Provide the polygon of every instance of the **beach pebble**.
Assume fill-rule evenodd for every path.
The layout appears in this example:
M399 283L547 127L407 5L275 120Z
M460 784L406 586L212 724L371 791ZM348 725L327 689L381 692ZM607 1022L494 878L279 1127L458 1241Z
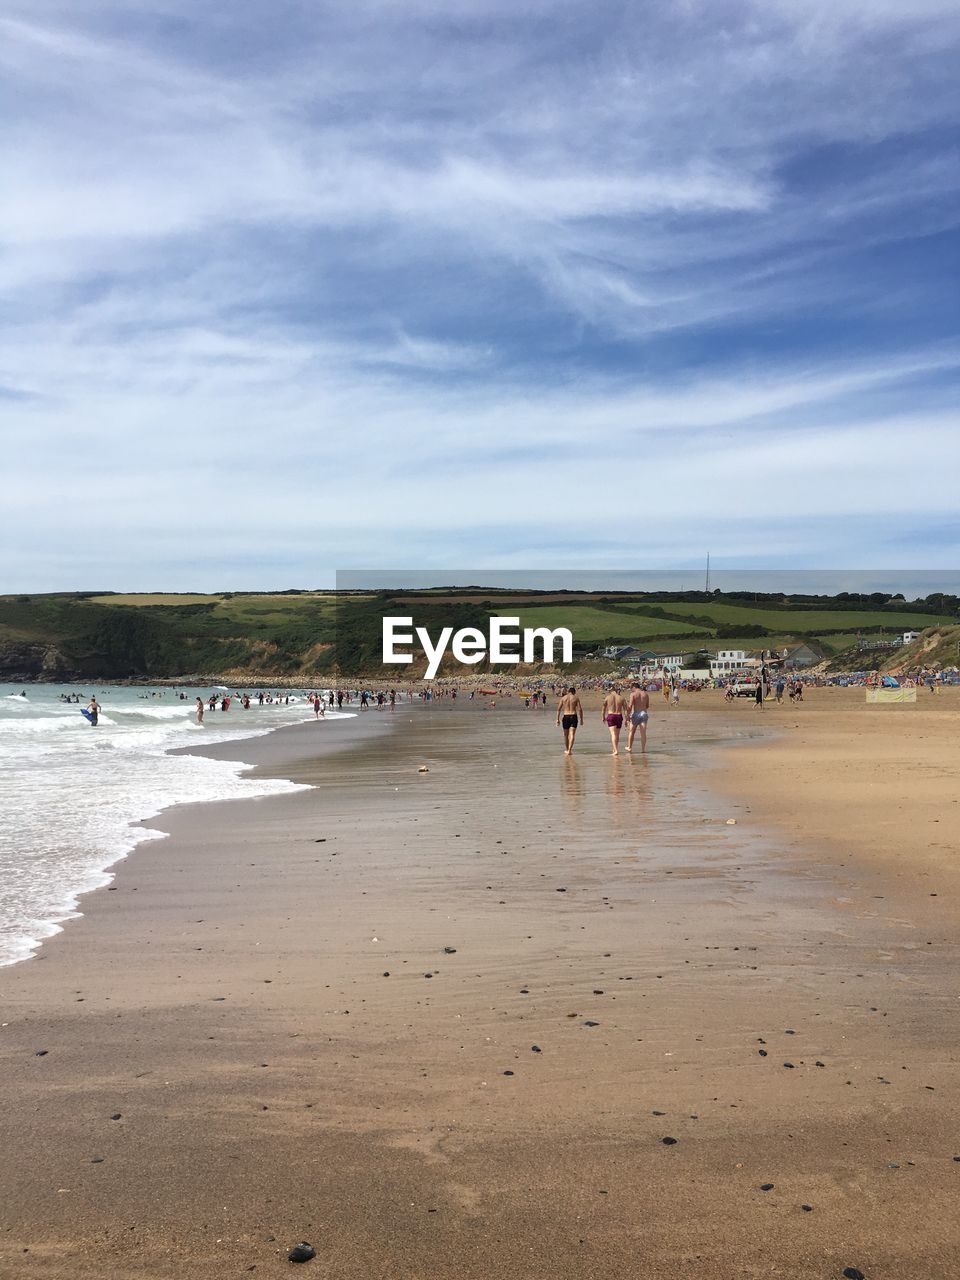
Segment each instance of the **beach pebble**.
M119 1121L122 1117L121 1113L115 1113L110 1116L111 1121Z
M448 946L445 946L443 949L444 954L453 955L451 954L456 954L456 948Z
M865 1280L864 1274L860 1269L851 1266L844 1269L842 1273L845 1280Z
M47 1055L49 1051L45 1050L40 1050L35 1052L35 1056L42 1057Z
M663 1145L671 1146L677 1144L678 1140L673 1137L667 1136L663 1138L662 1137L661 1141Z
M770 1183L760 1184L760 1190L766 1192L774 1189L775 1184Z
M813 1212L813 1206L808 1204L802 1204L801 1208L803 1212Z
M531 1051L538 1054L543 1052L539 1045L535 1045L531 1046Z
M303 1263L315 1258L316 1253L312 1246L307 1242L301 1241L294 1246L287 1255L288 1261L296 1263Z
M422 765L418 769L418 773L425 773L429 772L429 767Z
M726 819L726 825L737 825L737 820L733 818Z

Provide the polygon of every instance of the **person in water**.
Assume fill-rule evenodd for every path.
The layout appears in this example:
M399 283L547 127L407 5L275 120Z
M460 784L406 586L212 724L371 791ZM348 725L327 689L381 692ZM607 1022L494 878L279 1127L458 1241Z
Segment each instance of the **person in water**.
M202 698L198 696L196 699L196 717L198 725L202 725L204 720L204 703Z
M99 716L101 709L100 705L97 700L95 695L93 695L88 705L87 709L91 726L96 727L98 723Z
M601 711L601 719L609 727L612 745L612 755L619 755L619 740L626 704L618 687L614 686L604 700Z
M557 725L563 727L565 746L565 755L571 755L578 725L583 726L583 708L575 689L572 685L564 692L559 701L557 713Z
M648 691L638 682L634 682L628 705L628 710L630 722L628 737L627 751L632 753L634 740L638 730L640 734L641 752L646 752L647 725L649 718L650 697Z

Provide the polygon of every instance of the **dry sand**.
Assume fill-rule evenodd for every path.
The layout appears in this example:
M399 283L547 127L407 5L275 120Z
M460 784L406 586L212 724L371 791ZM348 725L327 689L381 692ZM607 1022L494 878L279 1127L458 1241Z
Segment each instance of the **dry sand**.
M404 708L353 722L345 749L334 725L307 725L223 750L317 789L283 797L173 810L160 823L173 838L142 845L38 958L0 972L0 1277L194 1277L289 1273L288 1248L306 1238L318 1252L304 1273L340 1278L707 1277L839 1278L851 1266L870 1279L924 1280L960 1274L960 1132L956 1107L957 697L913 707L864 708L862 691L822 690L800 708L732 706L705 692L669 712L655 698L648 758L614 758L594 707L573 759L565 760L552 715L511 702Z

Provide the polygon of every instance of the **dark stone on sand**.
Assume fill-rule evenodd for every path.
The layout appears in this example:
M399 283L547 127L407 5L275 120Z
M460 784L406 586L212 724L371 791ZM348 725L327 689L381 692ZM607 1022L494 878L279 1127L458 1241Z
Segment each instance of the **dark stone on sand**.
M90 1163L93 1164L103 1163L105 1158L99 1157L94 1157L96 1158L91 1158Z
M542 1052L542 1049L537 1045L531 1046L531 1051L538 1054Z
M604 994L604 990L600 989L594 989L592 994L599 995L600 995Z
M803 1212L813 1212L813 1206L808 1204L802 1204L801 1208Z
M318 838L313 842L318 843L325 843L327 838Z
M845 1280L865 1280L864 1273L857 1268L851 1266L844 1269L842 1273Z
M316 1252L308 1242L303 1241L296 1244L289 1252L287 1256L288 1261L296 1263L304 1263L311 1260L316 1257Z
M384 971L382 975L382 976L387 977L391 976L390 975L390 971Z
M451 954L456 954L456 948L455 948L446 945L443 949L444 954L453 955Z
M503 1073L504 1076L513 1076L514 1072L511 1070L505 1070Z
M664 1116L666 1113L662 1111L658 1110L654 1110L650 1113L654 1116Z
M678 1140L673 1137L668 1136L661 1139L663 1145L671 1146L677 1144Z
M557 887L556 892L561 893L563 893L567 892L567 888L558 888Z
M122 1117L121 1113L115 1113L110 1116L111 1121L119 1121Z
M49 1051L45 1050L40 1050L35 1052L35 1056L42 1057L47 1055Z
M595 1027L601 1025L597 1021L589 1020L585 1020L584 1025L588 1027Z
M763 1049L759 1049L758 1052L759 1056L764 1057L768 1056L767 1051Z
M795 1064L788 1062L783 1062L783 1066L788 1069L795 1069Z
M760 1190L766 1192L774 1189L775 1184L770 1183L760 1184Z

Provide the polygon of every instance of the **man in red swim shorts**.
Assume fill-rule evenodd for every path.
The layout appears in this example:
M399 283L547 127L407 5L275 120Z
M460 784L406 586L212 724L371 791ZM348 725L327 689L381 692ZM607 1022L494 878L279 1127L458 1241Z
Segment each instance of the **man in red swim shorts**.
M619 740L626 704L617 686L614 686L603 702L601 713L601 719L609 727L612 745L612 755L619 755Z

